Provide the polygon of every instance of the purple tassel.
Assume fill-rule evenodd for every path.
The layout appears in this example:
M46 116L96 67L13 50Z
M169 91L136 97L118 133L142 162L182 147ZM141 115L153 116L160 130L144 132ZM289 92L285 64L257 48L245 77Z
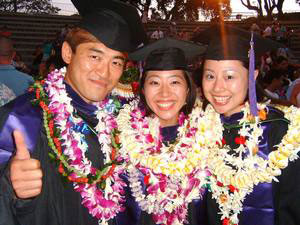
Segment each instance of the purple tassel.
M138 64L138 66L140 74L139 80L140 79L143 73L143 61L139 61Z
M253 116L257 116L258 114L257 103L256 90L254 74L255 74L255 59L254 46L253 37L253 33L252 31L250 44L249 67L249 97L250 111Z

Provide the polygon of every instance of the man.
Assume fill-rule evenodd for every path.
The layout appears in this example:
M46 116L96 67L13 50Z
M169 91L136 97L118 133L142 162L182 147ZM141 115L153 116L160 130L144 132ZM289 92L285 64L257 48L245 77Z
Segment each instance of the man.
M0 158L0 225L20 224L41 225L85 225L108 224L134 224L136 215L125 205L126 211L122 212L122 203L126 204L124 194L124 183L118 176L122 170L115 164L119 162L115 157L115 153L110 147L110 133L113 127L113 116L109 110L113 105L108 101L103 101L117 83L123 71L127 53L146 40L146 36L136 10L127 4L116 1L72 0L82 17L82 20L78 28L73 29L67 36L62 48L62 58L68 66L49 75L44 86L37 84L33 87L34 92L23 95L1 109ZM39 106L32 106L33 100ZM67 182L62 182L62 178L66 178Z
M25 93L30 84L33 82L33 78L27 74L24 73L17 70L16 69L12 64L13 63L13 59L16 53L14 49L12 40L8 37L0 36L0 82L4 84L9 88L18 96Z
M164 38L164 34L159 25L157 29L157 30L154 31L151 36L151 39L156 40Z

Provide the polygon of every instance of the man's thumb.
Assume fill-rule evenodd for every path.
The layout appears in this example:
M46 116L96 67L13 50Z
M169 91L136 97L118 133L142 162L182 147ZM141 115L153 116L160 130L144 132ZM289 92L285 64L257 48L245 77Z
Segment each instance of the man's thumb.
M23 135L20 131L16 130L13 133L16 146L16 151L15 158L18 159L22 160L26 159L30 159L30 154L27 148Z

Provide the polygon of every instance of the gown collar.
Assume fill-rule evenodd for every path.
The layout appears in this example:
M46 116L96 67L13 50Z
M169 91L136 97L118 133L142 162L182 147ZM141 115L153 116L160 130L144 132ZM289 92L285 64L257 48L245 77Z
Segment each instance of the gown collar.
M227 117L223 114L220 115L221 120L223 124L233 124L238 123L240 119L242 119L244 114L242 113L244 112L239 112L232 114L233 115Z
M160 128L161 134L163 138L163 142L168 142L173 141L175 140L177 136L178 130L179 125L173 125L175 126L171 126Z
M79 111L89 116L94 116L94 114L97 109L97 108L95 105L91 104L88 103L83 100L72 88L68 83L64 82L64 83L66 87L66 91L69 96L72 100L72 105Z

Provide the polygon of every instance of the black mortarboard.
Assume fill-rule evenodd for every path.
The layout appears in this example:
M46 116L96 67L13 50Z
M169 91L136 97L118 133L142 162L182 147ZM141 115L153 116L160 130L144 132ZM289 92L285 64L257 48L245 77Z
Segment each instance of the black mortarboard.
M159 40L145 46L129 54L129 58L136 61L145 60L144 71L153 70L169 70L180 69L187 70L187 60L191 59L196 56L204 53L205 47L188 41L184 41L171 38L164 38Z
M193 41L208 45L207 51L205 54L205 59L220 60L249 60L249 51L250 47L251 33L245 30L229 25L219 24L215 24L197 34L193 40ZM282 47L280 43L264 38L259 35L254 33L253 35L254 49L256 58L258 58L266 52Z
M254 74L255 68L255 58L258 58L268 51L274 50L283 46L281 44L271 40L262 37L257 34L246 31L229 25L221 24L215 24L209 28L197 34L193 41L199 42L203 44L208 44L207 52L205 54L205 59L216 60L234 60L249 61L249 85L248 90L250 109L251 114L255 116L258 114L257 105L255 82Z
M79 27L83 28L92 34L108 47L115 50L125 52L129 52L137 48L141 44L147 42L147 37L136 8L126 3L115 0L72 0L73 3L82 17Z

